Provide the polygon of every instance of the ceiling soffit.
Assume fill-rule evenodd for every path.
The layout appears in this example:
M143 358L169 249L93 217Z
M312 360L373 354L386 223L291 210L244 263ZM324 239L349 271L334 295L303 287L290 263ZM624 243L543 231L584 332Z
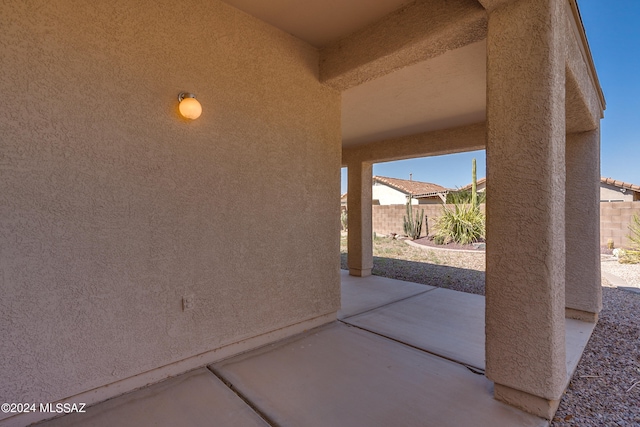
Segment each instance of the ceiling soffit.
M224 0L229 4L303 40L319 48L321 53L320 73L324 82L342 92L342 118L343 148L435 130L456 127L484 121L486 113L486 12L476 0L339 0Z
M486 41L480 41L456 50L450 51L429 61L425 61L344 91L342 97L343 148L371 142L441 129L456 127L484 121L486 113Z
M224 2L233 6L294 36L318 48L324 47L330 43L369 25L381 19L392 12L412 2L412 0L308 0L304 1L296 0L224 0Z

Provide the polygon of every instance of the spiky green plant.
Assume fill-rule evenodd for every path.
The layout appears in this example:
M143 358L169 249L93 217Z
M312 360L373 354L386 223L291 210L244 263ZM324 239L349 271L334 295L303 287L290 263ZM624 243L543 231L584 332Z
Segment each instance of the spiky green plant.
M409 196L406 206L406 214L403 218L403 223L404 233L412 239L414 240L420 238L420 234L421 235L424 217L424 209L420 210L419 214L414 216L414 210L412 206L412 198L413 197Z
M640 218L638 214L634 214L631 223L628 227L630 233L627 237L631 243L632 249L624 251L624 255L619 258L619 262L622 263L635 264L640 263Z
M630 233L628 237L635 249L640 250L640 217L638 214L634 214L631 223L628 227Z
M474 157L472 160L472 180L471 199L471 203L474 209L478 206L477 187L476 166L476 160Z
M443 204L443 213L437 220L435 226L436 231L434 240L440 244L445 244L451 242L455 242L461 244L471 244L483 240L485 236L485 217L479 207L475 208L469 204L456 203L451 208Z
M484 201L486 195L484 192L479 199L477 192L476 167L476 161L474 157L472 161L472 187L471 191L459 191L447 194L447 202L453 205L452 209L445 204L443 206L443 213L437 220L435 226L436 232L434 238L435 244L445 244L453 241L460 244L468 244L477 242L484 239L485 235L485 216L480 207L480 203Z

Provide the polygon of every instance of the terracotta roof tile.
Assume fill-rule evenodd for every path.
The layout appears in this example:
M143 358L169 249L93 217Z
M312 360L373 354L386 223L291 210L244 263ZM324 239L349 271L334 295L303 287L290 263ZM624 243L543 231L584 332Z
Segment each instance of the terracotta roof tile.
M460 190L466 191L471 190L472 186L472 183L470 183L464 186L459 189ZM485 178L481 178L476 180L477 185L480 185L486 182L486 176Z
M397 190L413 196L427 194L431 193L446 192L449 190L448 189L437 184L410 180L378 176L374 176L373 181L386 185Z
M637 192L640 192L640 186L633 184L628 183L610 178L601 177L601 183L616 186L614 187L622 188L630 190Z

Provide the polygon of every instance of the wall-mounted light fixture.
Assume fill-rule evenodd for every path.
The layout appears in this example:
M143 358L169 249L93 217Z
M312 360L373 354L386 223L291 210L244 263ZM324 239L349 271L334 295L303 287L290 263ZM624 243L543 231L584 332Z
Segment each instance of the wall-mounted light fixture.
M188 119L194 120L201 116L202 111L202 107L200 103L196 99L195 94L183 92L178 95L179 105L179 110L182 116Z

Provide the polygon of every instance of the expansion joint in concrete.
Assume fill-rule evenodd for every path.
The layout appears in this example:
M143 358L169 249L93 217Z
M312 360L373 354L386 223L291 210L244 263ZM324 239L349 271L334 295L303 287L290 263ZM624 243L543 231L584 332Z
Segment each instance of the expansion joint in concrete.
M475 374L480 375L485 375L485 371L481 368L470 365L434 352L432 352L420 347L389 336L383 334L372 329L368 329L361 326L356 325L348 323L347 319L339 319L338 321L350 327L353 327L378 336L414 349L419 351L456 364L461 365L465 367L470 371Z
M266 414L259 408L247 397L234 387L232 383L227 380L218 372L210 366L207 366L207 369L229 388L233 393L237 396L264 420L269 426L274 427L281 427L273 419Z

